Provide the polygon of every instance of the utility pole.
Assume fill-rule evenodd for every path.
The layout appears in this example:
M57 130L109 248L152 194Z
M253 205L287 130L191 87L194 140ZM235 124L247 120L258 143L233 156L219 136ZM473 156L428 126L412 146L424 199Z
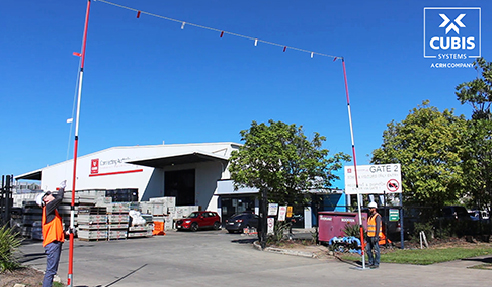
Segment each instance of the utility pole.
M260 245L262 249L265 249L266 245L266 241L267 221L267 189L265 188L261 188L260 191L260 212L261 218L260 223L259 225L260 229L258 233L259 237Z

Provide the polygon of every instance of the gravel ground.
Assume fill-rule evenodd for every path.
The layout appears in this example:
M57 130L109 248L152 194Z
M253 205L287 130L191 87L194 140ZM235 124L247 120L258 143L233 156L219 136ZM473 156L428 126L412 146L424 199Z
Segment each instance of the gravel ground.
M17 284L23 284L27 287L35 287L33 286L39 287L42 283L44 275L43 272L30 268L23 268L17 270L13 272L5 272L0 274L0 286L5 287L11 287Z

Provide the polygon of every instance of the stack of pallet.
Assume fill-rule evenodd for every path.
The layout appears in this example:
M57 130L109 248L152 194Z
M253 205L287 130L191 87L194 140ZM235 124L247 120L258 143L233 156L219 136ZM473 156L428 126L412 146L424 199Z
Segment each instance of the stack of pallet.
M115 239L126 239L128 236L128 231L130 218L129 214L130 210L130 202L118 202L114 203L111 203L108 208L107 212L108 212L108 240Z
M42 240L41 219L42 221L42 209L38 207L35 201L31 200L28 200L23 202L21 235L33 239Z
M144 225L138 226L133 226L129 227L128 238L133 238L148 237L152 237L153 235L153 231L154 227L153 224L148 224Z
M148 213L152 215L152 219L154 223L156 231L158 231L153 234L157 234L161 231L165 231L173 229L173 217L172 215L175 209L176 199L175 197L165 196L167 197L158 197L150 198L149 201L145 204L141 201L141 208L144 213ZM147 206L146 211L142 206Z
M78 212L78 232L77 232L79 240L108 240L108 218L106 208L102 207L96 207L80 206Z

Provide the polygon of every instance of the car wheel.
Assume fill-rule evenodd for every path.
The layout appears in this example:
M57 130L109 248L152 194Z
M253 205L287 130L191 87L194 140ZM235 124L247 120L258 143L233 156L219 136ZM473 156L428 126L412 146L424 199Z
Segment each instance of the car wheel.
M192 226L191 224L190 230L194 232L198 230L198 224L196 223L192 223Z
M221 224L219 222L215 222L213 226L213 229L216 230L220 230L221 228Z
M234 234L236 232L233 230L229 230L227 231L231 234Z

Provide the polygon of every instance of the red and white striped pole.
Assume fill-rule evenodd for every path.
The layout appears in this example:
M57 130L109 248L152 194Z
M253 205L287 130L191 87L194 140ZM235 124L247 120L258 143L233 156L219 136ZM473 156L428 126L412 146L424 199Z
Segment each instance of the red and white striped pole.
M358 182L357 169L355 149L353 130L350 103L348 88L347 80L345 62L343 57L342 62L344 78L346 95L347 104L349 121L352 149L354 165L355 180L357 193L358 216L359 220L359 228L360 232L362 264L362 268L365 268L365 259L364 255L365 249L365 244L364 240L362 220L361 211L360 196L358 188Z
M77 179L76 172L77 163L78 143L79 118L80 114L81 94L82 88L83 72L85 59L85 55L87 35L88 28L89 14L91 1L88 0L86 12L84 29L82 46L82 50L80 54L74 53L76 55L81 57L80 66L78 85L78 94L76 115L75 132L74 150L72 192L71 204L70 231L69 261L68 272L68 278L67 285L71 287L73 286L73 265L74 237L75 225L74 221L75 215L75 201L76 179Z

